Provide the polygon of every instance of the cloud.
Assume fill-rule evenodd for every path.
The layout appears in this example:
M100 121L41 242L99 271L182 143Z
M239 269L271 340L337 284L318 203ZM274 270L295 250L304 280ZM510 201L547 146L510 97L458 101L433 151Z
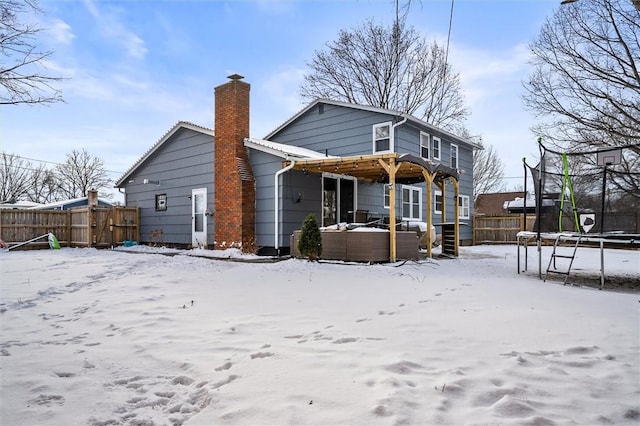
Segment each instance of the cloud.
M522 105L521 95L524 90L522 83L530 73L528 45L521 43L506 49L475 48L468 45L451 44L449 59L455 72L459 72L466 102L472 113L466 124L472 134L482 134L485 144L493 146L505 164L505 177L519 177L523 173L521 160L531 149L534 138L529 128L533 120ZM504 180L509 190L523 183L520 178Z
M133 31L127 28L121 16L125 10L114 7L99 9L97 3L92 0L85 0L84 4L89 12L95 20L98 29L105 38L119 45L127 52L129 56L135 59L143 59L148 51L145 45L145 41Z
M474 105L482 104L491 98L495 98L498 94L507 93L512 97L521 91L521 81L526 78L529 68L528 61L530 56L528 47L524 44L518 44L507 50L499 51L473 48L462 45L451 45L449 58L455 72L459 72L467 103L473 108Z
M302 82L304 77L305 71L304 69L291 66L288 66L267 77L266 81L261 82L262 90L266 91L272 101L285 107L287 111L294 113L300 109L302 101L298 95L298 88Z
M507 76L519 73L525 69L530 56L528 46L524 44L519 44L506 51L501 51L482 50L470 48L463 46L452 46L450 53L451 60L454 61L460 72L469 80L474 80L486 78L490 79L499 76Z
M62 20L58 19L54 19L49 25L48 32L56 43L65 45L69 45L76 36L72 31L71 26Z
M298 88L302 82L305 70L294 66L282 66L276 71L266 76L264 80L250 82L260 93L252 98L252 109L256 114L252 113L251 124L251 136L263 137L302 109L306 104L298 95Z
M143 40L133 33L123 34L122 39L126 49L130 56L134 58L141 59L145 56L148 51Z
M83 70L81 73L76 70L71 80L67 82L64 89L65 93L69 93L84 98L98 101L103 105L107 105L124 107L166 113L174 111L176 105L181 105L181 108L188 108L190 101L173 92L174 88L150 83L143 77L120 73L106 75L100 72Z

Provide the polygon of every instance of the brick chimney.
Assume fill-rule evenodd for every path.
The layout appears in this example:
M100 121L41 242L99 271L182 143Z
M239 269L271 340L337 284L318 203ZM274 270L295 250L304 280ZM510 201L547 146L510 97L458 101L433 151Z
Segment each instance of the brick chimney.
M243 252L252 252L255 248L255 182L247 151L244 145L244 138L249 137L249 101L250 85L242 80L243 76L232 74L228 81L214 89L215 139L214 144L215 232L215 249L241 248Z
M96 207L98 204L98 191L94 189L91 189L87 191L88 202L87 200L87 202L88 206L92 207Z

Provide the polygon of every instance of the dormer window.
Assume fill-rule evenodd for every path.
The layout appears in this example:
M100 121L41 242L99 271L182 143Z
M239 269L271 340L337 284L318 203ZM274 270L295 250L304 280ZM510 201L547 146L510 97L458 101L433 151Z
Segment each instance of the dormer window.
M386 152L392 152L394 148L392 126L391 122L384 123L373 125L373 153Z

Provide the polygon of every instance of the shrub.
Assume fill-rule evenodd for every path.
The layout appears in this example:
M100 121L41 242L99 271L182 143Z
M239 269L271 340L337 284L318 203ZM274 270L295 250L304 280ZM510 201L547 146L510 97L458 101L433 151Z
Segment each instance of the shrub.
M309 213L303 222L299 241L298 242L298 249L301 255L306 257L310 260L315 260L321 256L322 252L322 244L320 230L314 214Z

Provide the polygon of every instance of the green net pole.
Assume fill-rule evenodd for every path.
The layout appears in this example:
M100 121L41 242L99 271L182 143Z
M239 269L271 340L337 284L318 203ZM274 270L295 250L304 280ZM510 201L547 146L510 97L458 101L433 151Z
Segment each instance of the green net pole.
M559 215L558 224L558 228L559 232L563 232L562 225L564 206L565 196L567 187L568 171L568 165L566 153L562 153L563 170L563 174L561 194L560 208Z
M579 222L577 212L572 184L569 173L567 154L563 152L562 156L563 166L563 173L564 175L562 189L562 195L560 211L559 220L559 232L562 232L562 217L564 209L565 192L568 188L570 198L573 215L575 231L580 233Z

